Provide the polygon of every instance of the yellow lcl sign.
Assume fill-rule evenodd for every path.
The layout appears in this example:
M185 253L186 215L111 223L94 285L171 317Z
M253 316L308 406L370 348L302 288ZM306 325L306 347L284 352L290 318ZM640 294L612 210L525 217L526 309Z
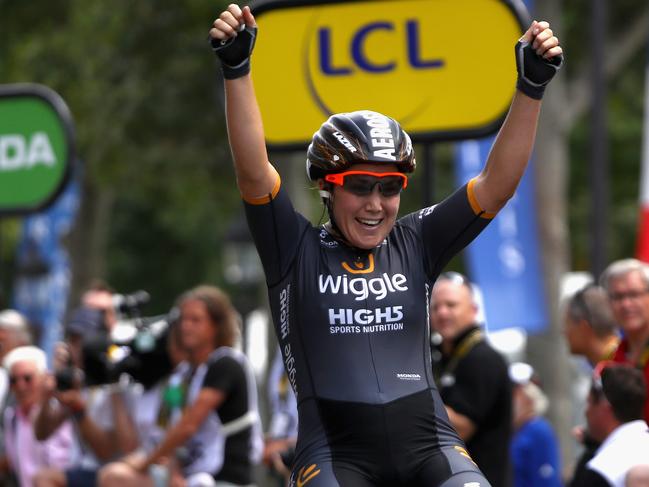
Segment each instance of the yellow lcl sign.
M301 145L308 141L326 118L333 113L367 109L378 111L397 119L415 140L439 140L484 135L496 129L507 109L514 92L516 73L513 47L521 32L523 12L513 7L511 2L499 0L403 0L387 1L303 2L264 2L253 8L259 27L259 39L252 58L254 82L261 109L268 143L277 146Z

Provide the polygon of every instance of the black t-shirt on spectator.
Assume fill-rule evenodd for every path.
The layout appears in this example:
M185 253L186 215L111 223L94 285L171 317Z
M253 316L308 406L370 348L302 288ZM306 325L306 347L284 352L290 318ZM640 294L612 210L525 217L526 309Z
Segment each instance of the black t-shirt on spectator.
M243 416L248 412L248 386L244 369L238 361L231 357L227 356L220 358L209 364L203 383L203 387L217 390L224 393L225 399L216 411L222 423L226 424ZM214 479L244 484L251 483L249 453L252 428L245 428L244 430L227 437L225 446L223 466Z
M448 382L442 380L438 385L443 402L458 413L469 418L476 426L475 432L466 445L471 456L493 486L506 487L511 485L511 467L509 457L509 447L511 435L511 384L509 379L507 365L503 357L482 338L471 347L458 361L451 374L454 379ZM456 351L461 349L461 341L479 328L472 327L461 334L456 340ZM443 358L433 365L443 371L453 359L453 355Z

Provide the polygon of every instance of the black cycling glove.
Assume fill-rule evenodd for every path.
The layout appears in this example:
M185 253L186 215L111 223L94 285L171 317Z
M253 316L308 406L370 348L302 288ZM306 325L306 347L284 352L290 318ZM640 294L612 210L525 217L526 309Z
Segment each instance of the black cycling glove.
M257 27L247 27L239 31L237 36L225 40L221 40L210 37L210 43L214 52L220 60L223 74L225 79L235 79L247 75L250 71L250 58L255 44L257 33Z
M563 54L555 56L548 60L538 55L529 43L525 41L519 41L515 46L516 63L518 75L517 88L528 96L535 99L540 100L543 96L545 88L550 81L563 64Z

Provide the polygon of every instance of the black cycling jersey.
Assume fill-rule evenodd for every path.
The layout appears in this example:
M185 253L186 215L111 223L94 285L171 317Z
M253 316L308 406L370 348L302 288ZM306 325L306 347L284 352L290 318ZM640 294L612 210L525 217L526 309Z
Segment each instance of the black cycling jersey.
M292 207L290 200L278 182L272 195L246 204L246 215L265 271L272 314L287 373L298 400L299 428L292 482L297 486L372 485L441 485L454 474L462 472L481 486L488 485L468 457L461 441L451 426L434 383L430 363L428 305L430 287L447 262L484 229L490 220L477 205L469 183L439 204L401 218L381 245L371 250L351 248L332 237L324 227L315 228Z

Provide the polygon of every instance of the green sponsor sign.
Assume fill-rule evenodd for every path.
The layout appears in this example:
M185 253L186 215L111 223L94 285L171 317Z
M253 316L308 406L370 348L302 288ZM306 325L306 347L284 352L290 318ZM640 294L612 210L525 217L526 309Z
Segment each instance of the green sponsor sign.
M40 85L28 84L0 85L0 216L25 214L42 209L49 205L62 190L69 176L74 156L72 119L65 103L59 95L50 89Z

